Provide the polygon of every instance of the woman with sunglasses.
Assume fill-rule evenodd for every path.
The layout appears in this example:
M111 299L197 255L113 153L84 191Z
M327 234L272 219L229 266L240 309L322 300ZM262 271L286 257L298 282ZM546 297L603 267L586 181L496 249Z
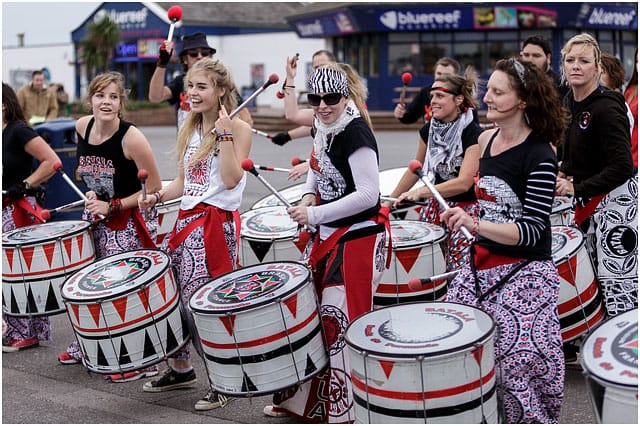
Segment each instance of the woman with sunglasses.
M477 85L477 77L471 68L467 68L464 77L452 74L438 77L431 87L430 93L432 118L419 132L418 148L415 158L423 164L424 176L435 178L435 187L451 207L460 205L471 217L477 217L479 210L474 190L474 178L477 172L480 153L477 141L482 129L474 119L474 110L476 106L475 96ZM427 198L431 201L420 213L421 220L440 225L439 206L426 186L410 191L418 180L418 176L407 169L390 196L399 200L393 203L385 202L387 207L396 207L405 200L414 201ZM443 250L446 255L447 271L458 270L468 262L468 249L471 242L459 231L448 233L446 245Z
M558 273L551 255L551 226L549 218L553 204L557 161L554 149L562 140L568 117L552 81L537 66L522 63L514 59L503 59L498 62L488 81L484 102L488 105L487 118L497 124L498 129L485 130L478 139L481 154L475 188L481 213L477 219L458 206L441 212L441 218L452 231L464 226L477 237L470 250L470 259L448 286L446 301L480 307L491 315L497 323L494 340L496 393L502 423L558 423L562 401L565 369L557 305L560 283Z
M287 210L291 218L300 224L313 226L318 229L310 247L309 263L314 273L314 280L319 298L330 359L329 368L298 388L276 394L273 401L278 404L265 407L264 414L271 416L293 415L306 422L344 423L354 421L352 388L348 374L350 370L344 343L341 337L350 321L372 309L372 298L385 266L385 221L379 217L378 148L370 125L357 105L365 99L353 99L350 93L361 93L364 87L350 88L347 76L338 64L329 64L315 70L311 78L308 99L313 111L313 130L314 142L310 162L310 168L300 204ZM322 393L320 389L333 389Z
M251 127L239 118L230 118L228 113L238 106L233 92L234 84L228 68L219 61L204 57L190 68L185 79L192 109L178 134L177 151L180 159L177 178L164 188L140 202L143 207L150 207L164 200L181 198L180 210L173 230L164 244L170 252L181 289L181 302L187 312L190 296L199 288L211 280L234 269L237 264L239 225L239 209L247 179L240 162L248 157L251 146ZM144 383L144 392L160 392L192 387L196 382L196 376L191 361L189 346L185 345L169 359L169 367L159 379ZM225 406L230 399L211 388L203 399L196 402L195 409L201 411Z

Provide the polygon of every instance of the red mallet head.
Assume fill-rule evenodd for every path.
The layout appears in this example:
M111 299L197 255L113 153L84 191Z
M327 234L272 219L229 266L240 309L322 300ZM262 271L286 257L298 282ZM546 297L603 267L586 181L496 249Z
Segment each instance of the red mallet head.
M181 21L183 12L181 7L177 5L174 5L169 8L167 12L168 18L170 20L173 22Z
M254 162L249 158L245 158L247 159L242 160L241 165L242 169L246 171L250 171L254 170Z
M58 161L54 163L53 163L52 167L54 171L58 171L62 169L63 165L62 166L62 162Z
M298 164L302 163L301 159L298 157L294 157L291 161L291 165L293 166L297 166Z
M415 291L420 290L422 287L421 280L418 278L413 278L409 280L408 285L409 289Z
M267 81L263 84L262 89L266 89L269 86L278 82L279 78L280 77L276 74L274 73L270 75Z
M147 173L146 169L140 169L138 172L137 176L139 180L143 182L147 180L148 176L148 171Z
M408 167L411 172L414 173L417 171L422 169L422 163L419 161L414 159L409 162Z
M280 99L284 99L285 95L284 93L279 90L276 93L277 98Z
M49 210L45 209L43 209L40 213L41 216L44 221L48 221L51 217L51 214Z
M401 78L404 85L408 85L412 81L412 77L411 73L407 72L406 72L402 74Z

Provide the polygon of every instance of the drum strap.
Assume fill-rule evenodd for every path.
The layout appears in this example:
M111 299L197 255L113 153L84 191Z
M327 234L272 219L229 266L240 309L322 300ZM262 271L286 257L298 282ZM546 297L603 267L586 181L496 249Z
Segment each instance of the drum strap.
M28 200L25 197L15 200L9 203L13 205L12 216L14 223L17 228L27 226L33 223L32 219L28 215L29 213L35 217L37 223L45 223L45 220L42 218L41 213L43 209L36 203L35 209Z
M580 227L585 220L593 213L602 200L607 194L601 194L593 197L584 205L580 202L576 203L574 219L575 223Z
M128 209L125 209L114 215L105 222L105 226L113 230L119 230L121 231L126 229L129 218L132 218L137 234L140 239L141 243L144 248L157 248L157 247L151 236L140 211L138 208L132 208Z
M505 284L520 270L531 262L531 259L514 259L520 262L506 275L499 280L496 284L491 287L484 293L482 293L477 273L476 262L477 261L476 244L471 244L470 249L471 253L470 268L474 278L475 284L475 294L479 304L481 302L492 293L500 288Z
M176 227L174 227L169 238L168 247L173 252L197 227L202 226L204 231L204 245L207 261L208 270L211 277L216 277L224 273L234 270L230 255L227 249L227 244L223 229L223 222L228 221L236 221L233 212L227 211L208 204L200 203L192 209L186 210L179 209L178 220L187 218L194 215L204 213L203 215L193 220L182 229L176 233Z

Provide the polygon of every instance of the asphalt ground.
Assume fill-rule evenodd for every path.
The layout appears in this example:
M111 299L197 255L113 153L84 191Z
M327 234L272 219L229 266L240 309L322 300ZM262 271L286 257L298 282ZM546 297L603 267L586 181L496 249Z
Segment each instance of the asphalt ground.
M145 379L127 383L111 383L98 374L89 372L83 365L60 365L56 358L74 338L67 314L52 315L53 341L41 343L39 347L15 353L2 354L2 423L11 424L79 424L90 423L113 424L129 423L156 424L244 423L251 424L296 423L290 418L269 418L262 414L263 407L271 402L270 396L234 399L226 407L210 411L196 412L193 404L206 393L208 382L202 360L197 356L192 357L198 380L193 388L160 393L142 392L142 385ZM577 363L566 369L565 396L560 419L561 424L583 424L596 422L582 370ZM311 145L311 138L292 141L282 147L275 145L262 136L254 135L251 157L256 164L275 167L289 168L292 157L307 158ZM380 170L405 167L415 153L418 137L417 132L376 132L380 153ZM176 131L174 127L141 127L153 147L163 180L174 179L177 168L174 153ZM241 211L246 211L258 200L270 194L266 188L255 176L249 175ZM287 181L285 173L266 171L259 172L273 186L280 189L299 183Z

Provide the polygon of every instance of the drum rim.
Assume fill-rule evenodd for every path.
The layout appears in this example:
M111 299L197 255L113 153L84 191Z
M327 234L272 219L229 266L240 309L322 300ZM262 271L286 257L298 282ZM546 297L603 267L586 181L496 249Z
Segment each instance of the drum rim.
M488 312L481 308L467 305L457 302L445 302L441 301L429 302L421 302L403 303L398 305L386 306L377 310L387 309L392 307L413 305L422 304L441 304L458 305L478 310L484 313L490 321L491 326L487 332L477 339L462 346L457 347L452 350L442 350L425 354L408 354L386 353L375 350L370 350L362 347L350 341L349 336L349 330L357 320L374 311L374 310L368 312L360 315L351 321L344 332L344 340L348 347L371 355L384 358L414 359L421 357L428 359L438 358L447 355L454 355L462 352L480 342L485 342L490 340L491 336L495 334L496 322Z
M243 234L244 228L241 226L240 235L241 239L245 239L251 241L261 242L265 242L283 240L289 240L296 236L297 228L292 229L292 230L285 234L284 232L280 232L280 235L272 237L268 235L274 235L274 233L268 234L262 234L265 238L261 238L254 233L251 235ZM287 207L281 204L270 206L264 206L253 209L248 210L240 214L241 223L242 225L243 219L243 215L246 219L248 213L255 212L259 214L261 210L271 209L282 210L286 213L286 209ZM295 222L292 221L292 224L296 225Z
M614 382L595 373L587 364L585 358L581 356L580 359L580 364L583 369L583 373L590 378L592 378L603 385L609 385L616 388L626 390L638 388L638 382L634 385ZM627 314L632 316L631 312L635 312L632 318L637 318L638 312L638 307L625 312L609 319L601 322L594 326L588 334L584 338L580 346L579 352L584 355L587 343L595 334L598 329L602 327L610 321L621 315Z
M578 231L582 238L582 244L578 245L574 250L569 253L565 254L563 257L559 258L557 262L553 257L553 252L551 255L553 261L556 266L571 258L577 254L582 248L585 248L585 241L584 234L581 229L576 226L562 225L555 225L551 227L551 232L553 236L553 228L570 228Z
M391 226L394 222L415 222L435 226L441 229L443 233L441 237L437 239L424 242L427 244L420 244L402 245L396 246L394 243L392 247L393 251L399 251L421 247L427 247L427 246L441 243L446 240L447 236L447 230L441 226L426 221L418 220L408 220L405 219L401 220L394 220L390 221L391 239L393 234Z
M303 266L303 268L308 274L310 280L310 284L313 285L313 276L308 266L302 262L296 261L269 261L228 272L208 281L195 291L189 299L188 307L192 312L202 314L209 314L213 315L223 313L221 314L231 313L248 312L255 309L260 308L279 299L283 299L292 294L295 290L299 289L300 285L293 287L284 293L280 295L278 299L273 298L260 301L259 303L236 307L236 308L227 307L226 309L205 309L192 306L191 302L202 288L214 281L220 280L227 276L242 270L270 264L297 264ZM301 284L305 283L307 281L301 281Z
M64 222L72 222L83 223L83 226L67 234L60 235L55 237L49 237L45 239L37 240L26 242L17 243L5 242L3 236L2 246L5 247L15 248L24 247L28 247L40 245L47 242L56 241L62 238L72 237L83 233L88 231L92 224L88 221L79 219L77 220L70 220L47 222L46 224L52 224ZM22 228L17 228L7 232L14 232ZM33 224L27 226L42 225L46 225L44 224Z
M252 205L249 209L242 213L243 214L252 210L265 207L274 207L272 206L262 206L254 207L257 205L267 199L269 199L278 198L273 194L269 194L259 199L254 203ZM302 188L305 184L303 183L299 183L301 184L297 184L291 185L280 190L280 192L286 192L284 191L290 190L295 187L298 187ZM280 203L275 206L279 205L283 205L279 202Z
M171 258L164 250L150 248L148 249L139 249L126 251L110 256L101 259L92 263L76 272L69 277L61 284L60 295L66 305L67 301L79 304L86 304L112 300L113 299L117 299L130 294L134 290L140 290L156 282L159 277L164 276L167 272L167 270L171 270ZM147 279L144 283L130 289L126 292L120 292L116 294L105 296L79 299L65 296L64 291L67 282L76 277L76 275L81 274L83 270L97 263L117 256L121 256L126 254L138 252L139 251L153 251L158 252L165 256L168 260L167 264L157 273Z

